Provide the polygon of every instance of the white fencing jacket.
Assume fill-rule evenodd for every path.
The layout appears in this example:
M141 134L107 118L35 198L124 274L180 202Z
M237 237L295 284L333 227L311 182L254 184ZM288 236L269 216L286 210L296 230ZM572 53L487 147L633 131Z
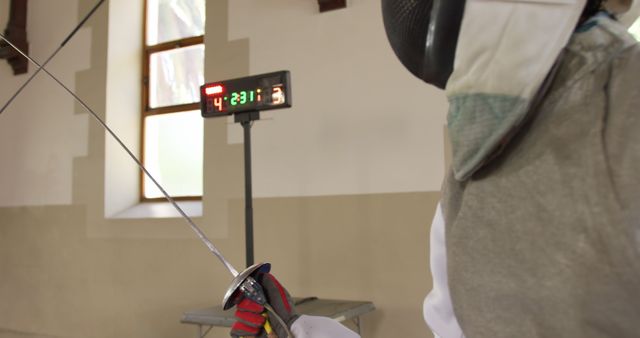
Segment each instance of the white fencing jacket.
M431 228L430 247L431 255L430 260L431 270L433 281L433 289L427 296L423 305L423 313L425 321L436 336L440 338L465 338L454 314L448 283L447 270L447 259L445 241L445 222L440 204L438 204Z

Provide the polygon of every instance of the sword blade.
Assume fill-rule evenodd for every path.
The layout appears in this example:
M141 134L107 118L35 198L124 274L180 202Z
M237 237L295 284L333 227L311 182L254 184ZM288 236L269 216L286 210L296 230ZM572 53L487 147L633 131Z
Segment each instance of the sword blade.
M178 212L200 239L207 247L221 262L234 277L238 276L238 271L231 264L193 221L159 183L144 166L141 162L115 133L94 110L89 107L80 97L71 90L55 76L48 71L44 66L38 63L17 47L3 35L1 33L0 37L32 63L38 67L38 71L42 70L57 83L75 99L113 138L137 165L142 171L154 184L161 192L165 198ZM24 86L19 89L22 90ZM18 92L14 97L20 93Z

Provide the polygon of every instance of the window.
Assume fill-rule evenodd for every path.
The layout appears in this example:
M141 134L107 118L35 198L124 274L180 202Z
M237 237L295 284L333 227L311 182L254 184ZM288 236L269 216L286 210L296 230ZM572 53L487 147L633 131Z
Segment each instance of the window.
M199 86L204 83L204 47L203 40L205 17L205 0L146 0L145 9L145 37L143 59L142 89L141 158L145 166L171 196L177 199L200 199L202 194L203 122L199 110ZM163 200L163 195L148 177L142 175L141 180L141 201Z
M640 40L640 16L635 22L629 29L629 31L639 42Z

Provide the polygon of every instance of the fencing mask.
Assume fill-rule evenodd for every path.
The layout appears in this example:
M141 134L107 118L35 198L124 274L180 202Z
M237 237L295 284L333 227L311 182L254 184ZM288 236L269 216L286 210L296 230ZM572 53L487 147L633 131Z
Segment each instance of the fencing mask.
M429 83L445 89L450 105L447 121L453 153L452 166L456 180L465 180L486 163L508 140L521 125L530 108L534 98L578 24L587 0L382 0L383 19L388 38L393 49L400 60L410 72Z
M443 89L453 69L453 62L461 23L466 0L382 0L382 10L385 29L390 43L396 55L407 69L416 76L426 82Z

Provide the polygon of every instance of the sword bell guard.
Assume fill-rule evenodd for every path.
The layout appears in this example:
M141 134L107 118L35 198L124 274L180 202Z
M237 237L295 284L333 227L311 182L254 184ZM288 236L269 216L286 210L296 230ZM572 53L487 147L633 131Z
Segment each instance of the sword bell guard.
M260 272L266 273L269 272L271 267L270 263L258 263L249 267L236 276L227 290L223 300L223 309L227 310L237 304L243 295L262 305L266 303L264 293L259 283L256 282L252 277L253 273Z

